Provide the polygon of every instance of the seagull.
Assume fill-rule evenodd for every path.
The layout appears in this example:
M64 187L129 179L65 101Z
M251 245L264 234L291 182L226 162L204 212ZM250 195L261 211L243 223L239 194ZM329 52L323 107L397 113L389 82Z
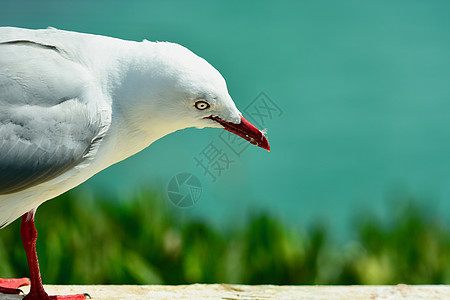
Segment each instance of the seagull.
M48 296L43 287L36 249L37 234L34 222L35 213L39 205L77 186L104 169L141 151L157 140L175 131L192 127L200 128L210 127L223 128L266 150L271 151L266 136L242 116L228 92L225 80L218 71L205 60L179 44L167 42L129 41L110 37L59 30L54 28L35 30L10 27L0 27L0 229L21 217L21 234L28 261L30 278L12 279L0 279L0 293L18 294L20 286L31 284L30 291L24 298L30 300L64 299L71 300L87 298L86 294Z

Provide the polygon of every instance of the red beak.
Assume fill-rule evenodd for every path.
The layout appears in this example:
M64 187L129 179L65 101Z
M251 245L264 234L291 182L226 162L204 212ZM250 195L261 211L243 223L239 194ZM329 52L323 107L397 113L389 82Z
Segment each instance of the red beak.
M249 122L245 118L241 117L241 124L236 124L224 121L218 117L211 116L206 118L208 118L213 120L221 124L224 128L224 129L237 135L243 138L253 144L269 151L270 153L270 147L267 139L262 132Z

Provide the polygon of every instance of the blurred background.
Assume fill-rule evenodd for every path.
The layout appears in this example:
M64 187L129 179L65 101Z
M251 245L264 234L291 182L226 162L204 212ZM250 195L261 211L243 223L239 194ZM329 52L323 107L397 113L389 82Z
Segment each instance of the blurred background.
M68 194L42 205L36 217L39 232L38 247L44 283L156 283L175 284L197 282L300 284L353 284L450 283L450 17L450 2L444 0L364 1L353 0L275 1L89 1L85 0L21 1L2 1L0 25L37 29L48 27L104 35L133 40L170 41L182 44L210 62L226 79L231 96L244 115L259 127L267 129L271 152L235 141L217 129L188 129L174 133L158 141L142 152L98 174ZM0 231L0 277L27 276L26 261L19 234L20 221ZM198 163L213 145L227 160L208 162L205 169ZM175 187L169 183L179 173L197 179ZM173 202L174 193L187 201Z

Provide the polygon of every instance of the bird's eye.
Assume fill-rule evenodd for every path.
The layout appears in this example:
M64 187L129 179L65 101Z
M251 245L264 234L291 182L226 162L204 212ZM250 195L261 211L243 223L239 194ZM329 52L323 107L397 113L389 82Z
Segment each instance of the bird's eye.
M203 101L198 101L196 102L195 103L195 107L199 110L204 110L210 107L210 106L207 102Z

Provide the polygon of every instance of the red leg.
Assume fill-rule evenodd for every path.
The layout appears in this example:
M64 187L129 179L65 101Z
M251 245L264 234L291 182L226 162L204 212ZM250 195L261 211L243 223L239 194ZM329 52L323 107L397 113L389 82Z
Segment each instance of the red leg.
M21 230L21 234L23 243L26 253L30 272L31 286L29 294L26 295L24 299L29 300L54 300L58 299L73 300L82 300L86 299L86 296L82 294L77 295L53 296L48 296L43 287L39 266L36 248L37 232L35 228L34 217L35 209L22 216Z

